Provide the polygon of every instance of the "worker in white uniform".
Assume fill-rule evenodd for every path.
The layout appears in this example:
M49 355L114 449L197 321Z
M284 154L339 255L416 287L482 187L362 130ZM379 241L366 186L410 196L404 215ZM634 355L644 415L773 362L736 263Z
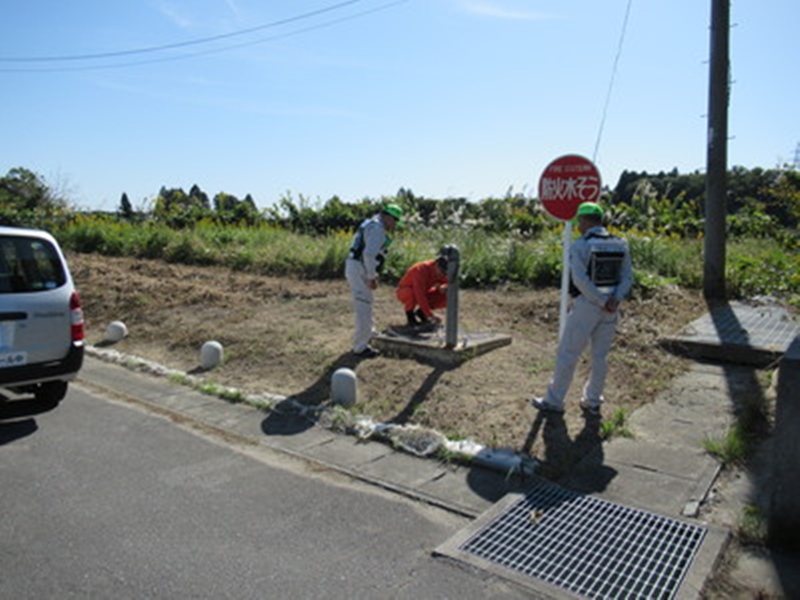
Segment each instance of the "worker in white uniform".
M387 232L391 232L402 222L403 210L399 205L391 203L383 206L381 212L366 220L360 225L354 236L345 266L345 274L351 290L353 304L355 327L352 348L353 353L360 358L373 358L379 355L379 351L368 344L375 333L373 312L374 300L374 292L378 286L378 277L384 263L391 239L387 236Z
M579 206L577 211L578 229L582 235L571 244L569 251L570 293L574 299L565 323L558 347L553 375L545 396L532 398L531 405L542 411L563 413L565 400L579 359L586 347L590 345L591 361L590 374L583 388L580 406L586 416L599 417L607 371L607 358L614 339L619 315L618 308L631 289L633 281L632 265L628 244L624 239L610 234L602 225L603 209L598 203L586 202Z

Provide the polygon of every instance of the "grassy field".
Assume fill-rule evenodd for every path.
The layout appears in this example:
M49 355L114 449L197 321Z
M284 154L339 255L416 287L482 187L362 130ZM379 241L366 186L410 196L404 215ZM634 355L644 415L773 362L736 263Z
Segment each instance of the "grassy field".
M66 249L77 252L141 258L159 258L171 263L207 266L221 266L242 272L323 280L340 278L352 235L350 231L333 232L326 235L298 234L273 225L240 226L201 221L191 228L176 230L155 221L132 223L109 216L79 215L51 229ZM490 232L478 227L423 228L398 232L393 240L384 279L394 283L412 263L434 256L444 244L456 244L461 254L460 282L463 288L486 288L508 283L537 287L559 286L562 256L562 237L560 224L531 237ZM752 238L736 237L727 242L726 284L730 298L744 298L759 295L778 295L796 305L800 302L800 253L786 249L785 244L772 238ZM629 240L636 276L635 289L644 293L660 285L669 284L697 290L702 287L703 265L703 240L665 235L659 236L633 231L618 231Z

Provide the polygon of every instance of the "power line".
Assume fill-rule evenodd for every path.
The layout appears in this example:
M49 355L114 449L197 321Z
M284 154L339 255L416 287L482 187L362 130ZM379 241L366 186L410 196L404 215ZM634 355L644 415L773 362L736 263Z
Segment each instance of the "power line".
M99 65L29 68L0 68L0 73L7 72L24 73L65 72L103 70L121 68L181 60L224 52L286 38L329 27L375 13L409 1L410 0L394 0L373 8L335 19L330 20L300 29L236 44L231 44L223 47L164 57ZM294 17L290 21L296 21L301 17ZM290 20L282 20L281 25ZM251 28L246 32L250 32L257 28ZM120 53L108 53L118 56ZM257 29L262 29L267 26L261 26ZM234 34L228 34L224 37L229 37ZM171 49L177 45L169 45ZM158 48L165 48L168 46L162 46Z
M93 60L152 53L208 43L249 34L266 29L278 27L314 17L346 7L364 1L362 0L347 0L320 9L253 27L222 34L180 42L142 48L99 53L75 55L15 57L6 57L0 56L0 62L16 63L63 62Z
M601 139L603 133L612 91L616 76L619 61L622 51L632 4L632 0L628 0L628 2L616 54L613 65L612 72L604 104L601 120L595 145L593 155L593 161L595 161L597 156Z

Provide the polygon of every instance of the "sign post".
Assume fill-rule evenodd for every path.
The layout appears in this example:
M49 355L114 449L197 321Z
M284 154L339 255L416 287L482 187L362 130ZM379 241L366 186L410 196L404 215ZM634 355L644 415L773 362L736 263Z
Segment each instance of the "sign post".
M572 236L572 220L576 215L578 207L582 202L596 202L599 198L601 190L601 179L598 169L591 161L580 155L565 155L554 160L544 169L539 182L539 198L546 212L565 223L563 234L561 294L559 332L559 340L563 332L567 313L569 281L569 247Z

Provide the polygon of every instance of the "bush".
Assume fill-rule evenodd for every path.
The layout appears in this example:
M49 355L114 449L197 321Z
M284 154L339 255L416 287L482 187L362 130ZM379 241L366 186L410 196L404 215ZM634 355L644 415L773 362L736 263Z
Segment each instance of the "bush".
M487 287L509 282L533 286L560 286L562 266L562 223L545 215L535 200L510 192L503 198L490 198L474 203L462 198L437 200L415 197L410 191L401 189L396 197L347 204L335 196L315 210L302 196L298 204L288 195L263 215L257 213L251 197L240 200L222 192L215 197L213 210L206 194L194 186L188 195L179 189L162 189L151 214L143 212L130 219L130 210L113 213L74 213L34 174L24 169L12 169L0 182L0 224L49 229L69 251L129 256L205 265L218 265L265 274L323 279L340 277L355 228L388 200L399 202L407 210L406 228L393 234L392 247L382 278L395 284L413 263L435 257L443 245L455 245L461 253L460 282L463 287ZM634 265L635 291L644 295L667 282L699 290L703 281L702 215L698 192L699 178L692 176L688 186L676 172L654 178L632 173L622 190L605 198L609 228L628 238ZM739 168L734 179L734 200L728 220L726 281L730 298L775 293L800 306L800 263L797 232L785 226L787 222L796 224L800 199L800 178L794 170L748 172Z

